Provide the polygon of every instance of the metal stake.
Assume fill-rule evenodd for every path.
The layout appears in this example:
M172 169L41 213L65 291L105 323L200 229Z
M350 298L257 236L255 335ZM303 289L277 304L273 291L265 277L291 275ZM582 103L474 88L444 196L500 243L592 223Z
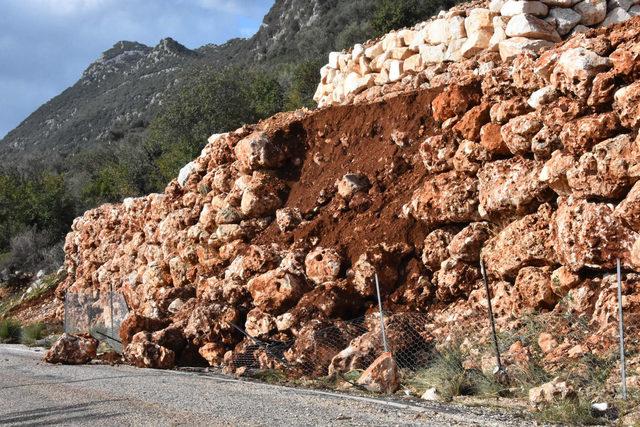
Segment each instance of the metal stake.
M484 260L480 259L480 265L485 289L487 297L488 307L488 314L491 326L493 339L495 350L497 362L498 372L503 370L497 336L492 308L490 287L489 289L487 276L483 261Z
M625 401L627 398L626 369L625 355L624 340L624 322L623 318L622 295L621 270L621 265L619 257L617 260L617 292L618 300L619 322L619 335L620 357L621 368L622 390L622 397Z
M115 338L114 323L113 302L113 285L111 282L110 287L110 316L111 330L111 334L112 338Z
M375 275L375 279L377 295L380 315L381 328L381 332L383 341L384 351L387 352L389 351L388 346L385 329L384 319L380 289L378 277L377 272Z

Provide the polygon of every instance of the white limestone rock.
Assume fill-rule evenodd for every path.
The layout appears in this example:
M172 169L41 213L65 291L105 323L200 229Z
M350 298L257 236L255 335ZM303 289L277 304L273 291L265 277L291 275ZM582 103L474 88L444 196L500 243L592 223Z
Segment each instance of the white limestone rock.
M443 43L438 45L428 45L424 44L419 47L420 55L424 64L426 65L443 62L445 58L445 53L447 49L447 45Z
M390 60L389 63L389 80L392 82L398 81L401 78L403 74L403 61L397 60Z
M580 24L587 26L590 26L598 24L604 21L607 15L607 5L606 0L584 0L574 6L574 10L579 13L582 17Z
M574 27L579 23L582 17L581 15L570 8L552 8L549 13L549 16L555 20L556 24L556 29L561 36L569 34Z
M631 0L609 0L607 4L607 7L609 11L613 10L619 7L627 11L636 3L638 3Z
M500 14L503 16L514 16L520 14L529 14L543 17L548 14L548 6L540 1L509 0L504 4L500 10Z
M606 17L602 24L603 27L606 27L627 21L632 17L625 9L621 7L617 7L609 12Z
M536 91L531 94L528 100L528 104L536 110L547 104L553 100L557 98L557 92L555 88L551 86L546 86Z
M531 52L536 54L546 47L553 46L555 43L544 40L537 40L524 37L512 37L514 38L509 38L499 43L499 52L503 61L516 56L525 51Z
M560 42L562 39L558 33L552 25L545 21L532 15L524 14L520 14L512 17L507 25L505 32L510 37L525 37L531 39L545 40L552 42Z
M491 38L493 34L493 30L485 29L480 29L480 30L470 33L469 36L461 48L461 54L463 58L469 58L481 52L489 47Z
M476 8L469 11L468 16L465 18L464 23L466 34L468 38L472 36L472 34L478 32L482 30L492 30L492 19L495 14L488 9L480 8Z

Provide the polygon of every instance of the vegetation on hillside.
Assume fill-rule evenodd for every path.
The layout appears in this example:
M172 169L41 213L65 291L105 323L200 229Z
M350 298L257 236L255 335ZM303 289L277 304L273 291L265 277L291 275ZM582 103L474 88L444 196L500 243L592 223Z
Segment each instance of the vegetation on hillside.
M161 191L183 166L197 155L211 134L232 130L246 123L253 123L280 111L315 106L312 99L319 77L319 70L330 50L345 48L395 28L411 25L451 5L454 0L359 0L349 1L332 0L322 3L318 21L313 26L293 29L287 33L296 39L270 46L271 51L264 51L258 63L231 66L225 69L208 66L191 69L182 77L183 84L150 123L138 119L133 124L112 126L109 132L109 144L91 144L74 154L61 159L52 158L50 162L29 162L29 167L0 164L0 198L0 269L36 271L40 269L51 271L61 264L63 239L74 218L86 210L107 202L120 202L123 198ZM264 21L279 19L278 10L273 10Z

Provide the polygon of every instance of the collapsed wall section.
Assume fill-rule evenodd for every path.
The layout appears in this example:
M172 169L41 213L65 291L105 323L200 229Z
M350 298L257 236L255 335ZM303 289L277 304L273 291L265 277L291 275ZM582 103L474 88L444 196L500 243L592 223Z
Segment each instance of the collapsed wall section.
M485 303L478 263L482 256L489 272L499 327L507 327L528 311L546 311L561 317L559 300L569 300L572 312L587 320L594 333L583 344L566 334L556 353L578 344L603 352L615 347L615 282L611 273L618 257L627 269L640 269L640 30L640 18L613 27L579 35L537 57L525 53L480 75L470 71L453 85L407 93L378 102L280 114L260 123L213 137L200 156L186 167L163 193L96 208L75 221L65 244L67 280L58 292L97 293L115 289L123 294L132 312L119 331L129 361L140 366L157 366L157 355L174 355L179 364L204 363L229 366L252 345L251 337L268 341L296 341L283 357L293 366L303 360L324 360L322 369L362 369L363 352L376 352L365 336L344 343L344 352L318 355L317 332L332 327L340 332L343 320L375 313L375 274L379 274L385 307L392 312L420 311L428 314L431 324L421 333L443 342L453 329L477 324ZM629 272L624 279L625 309L631 319L640 316L639 275Z

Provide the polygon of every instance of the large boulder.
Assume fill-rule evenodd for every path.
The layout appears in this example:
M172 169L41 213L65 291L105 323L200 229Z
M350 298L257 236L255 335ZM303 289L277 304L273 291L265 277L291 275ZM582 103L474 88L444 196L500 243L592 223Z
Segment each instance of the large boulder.
M55 363L75 365L88 363L96 357L98 341L92 337L87 335L76 335L64 333L51 347L46 353L43 360L48 363Z
M375 295L376 291L375 277L378 276L380 290L383 295L391 292L397 285L399 277L399 267L403 259L409 252L408 246L403 244L389 245L385 244L381 244L373 247L360 256L353 267L353 283L356 290L362 297L370 297Z
M575 271L585 267L600 269L608 269L615 268L617 257L629 263L630 251L638 235L623 224L621 220L614 215L614 207L608 204L600 203L591 203L584 200L575 200L571 197L561 201L552 221L552 244L560 262Z
M523 53L532 53L536 54L543 49L554 45L554 42L546 40L529 38L520 36L521 37L511 37L499 42L498 46L501 59L504 61L514 58Z
M552 210L550 206L545 204L540 207L536 213L528 215L511 223L496 236L487 241L482 251L481 255L486 265L487 271L493 275L505 279L514 279L521 268L529 266L552 265L556 263L556 250L551 239L551 228Z
M153 342L149 333L143 332L138 332L133 338L130 344L126 346L123 353L126 360L133 365L142 368L167 369L173 368L175 364L175 352Z
M515 281L515 290L523 306L523 307L536 310L545 309L552 309L560 298L553 290L552 284L551 267L524 267L519 272Z
M640 146L628 135L622 135L602 142L593 147L592 151L583 155L575 165L567 171L567 181L573 192L574 196L585 198L596 197L604 199L617 199L623 196L633 183L640 178Z
M637 129L640 124L640 82L635 82L616 91L614 96L615 100L614 104L614 108L620 118L622 125L630 129Z
M640 181L638 181L628 193L625 198L615 209L614 214L630 228L637 233L640 233Z
M532 39L545 40L551 42L558 42L562 41L560 36L553 26L544 20L530 14L522 13L514 16L509 20L505 31L507 36L512 37L524 37Z
M567 152L576 155L581 155L590 150L593 146L607 138L615 136L620 130L620 124L617 115L611 111L607 113L585 116L564 124L559 136L560 141Z
M427 268L434 272L439 270L442 262L449 258L450 254L448 248L451 242L456 235L457 231L456 229L448 228L434 230L425 237L422 255L422 261Z
M295 305L296 302L303 296L305 289L304 279L279 268L253 278L247 283L247 287L252 297L254 305L265 312L276 315L284 312Z
M419 189L415 191L409 205L409 209L413 216L431 226L450 223L469 222L480 219L478 211L478 197L477 180L472 177L455 171L451 171L428 178Z
M489 239L491 235L491 231L489 223L485 222L475 222L470 224L453 237L447 247L447 250L451 258L473 263L479 262L481 249L485 241Z
M485 164L478 174L479 210L484 217L491 217L506 213L526 213L545 200L545 195L548 187L545 182L540 181L539 176L544 164L540 161L530 160L520 157L514 157L507 160L501 160Z
M307 277L314 283L319 284L332 281L338 278L341 271L343 259L339 252L332 248L324 248L318 246L308 253L305 259L305 265Z
M235 153L240 165L245 172L250 172L259 169L274 169L282 166L285 159L285 155L281 148L271 140L267 134L263 132L254 132L238 142L235 148Z
M543 125L539 112L533 112L528 114L511 119L506 125L502 126L501 131L502 139L513 155L523 155L531 152L531 142L534 136L542 129Z
M454 138L449 137L447 134L428 137L422 142L419 148L419 152L424 165L428 173L433 174L441 173L453 169L453 160L457 150L458 145Z
M362 374L358 380L357 383L370 391L378 393L391 394L395 393L400 388L400 376L398 368L393 356L390 352L385 352L378 357Z
M580 24L587 26L598 24L605 20L607 13L607 0L584 0L574 6L574 10L581 14Z
M594 77L599 73L604 72L610 69L612 64L609 58L603 57L588 49L579 47L565 50L560 56L552 72L550 79L555 88L563 92L573 93L580 98L586 101L591 92L592 84Z
M472 107L480 103L481 93L475 86L467 86L451 85L446 91L442 91L432 102L433 116L436 121L443 122L455 116L461 116L465 113Z
M252 177L247 186L243 192L240 205L240 210L245 217L252 218L271 216L283 205L283 196L286 191L286 184L282 181L272 174L257 171L253 173Z
M480 271L476 265L471 265L460 260L450 258L442 263L440 269L435 276L436 286L436 296L439 302L450 302L454 301L458 298L464 298L468 296L471 291L479 285Z

